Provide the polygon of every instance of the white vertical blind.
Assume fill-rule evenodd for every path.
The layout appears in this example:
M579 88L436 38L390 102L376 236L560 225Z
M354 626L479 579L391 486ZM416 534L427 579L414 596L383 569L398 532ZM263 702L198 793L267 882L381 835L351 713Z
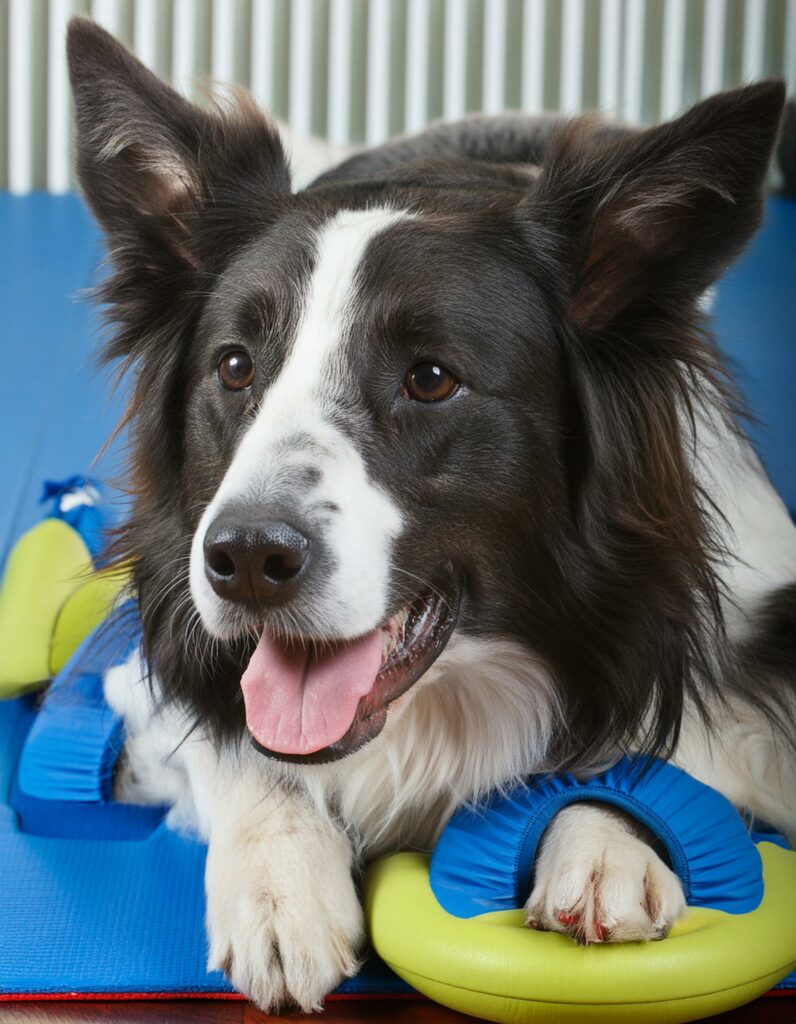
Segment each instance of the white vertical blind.
M701 94L704 96L721 90L723 81L725 48L726 0L705 0L701 86Z
M368 9L368 41L366 111L366 142L370 145L378 144L386 139L389 133L389 82L390 60L390 0L369 0Z
M211 54L211 71L212 77L222 83L233 82L235 69L235 7L234 0L213 0L212 9Z
M582 109L583 51L585 14L584 0L564 0L562 16L562 41L560 89L559 107L564 113L577 113Z
M544 110L545 41L546 19L546 0L523 0L522 45L521 105L524 110L535 113Z
M796 0L787 0L785 31L784 35L783 64L782 72L786 78L790 97L796 96Z
M662 45L662 74L660 114L663 119L670 119L681 109L683 102L683 84L686 31L686 0L665 0Z
M451 120L461 118L466 110L466 80L467 13L466 3L459 0L445 0L444 17L443 91L443 118Z
M70 188L69 133L70 101L68 74L65 50L66 27L73 10L71 0L50 0L49 5L47 90L47 170L46 179L48 191L58 194L67 192Z
M643 109L644 44L645 36L646 0L627 0L626 7L625 42L624 54L625 74L623 86L623 116L631 122L641 121Z
M9 161L8 175L10 192L24 194L33 188L33 108L32 97L33 75L33 7L28 0L10 0L8 12L8 68L9 72L8 95L8 139Z
M94 19L110 32L115 35L119 34L121 26L121 5L119 0L92 0L91 7L91 13Z
M499 112L507 103L507 71L519 73L521 108L534 114L548 107L574 112L596 108L637 121L673 117L694 97L767 75L785 74L791 97L796 93L796 0L619 0L379 0L37 0L1 0L8 15L3 57L8 72L5 130L0 137L0 185L23 193L41 184L58 193L70 187L70 109L63 46L64 27L72 10L87 12L128 41L139 57L189 95L206 76L234 83L242 66L251 66L247 84L262 107L281 110L295 129L303 133L325 118L328 139L338 145L380 142L389 135L397 91L403 94L404 131L422 130L441 86L441 112L446 119L463 117L480 89L482 111ZM315 56L325 48L328 59L327 89L320 87ZM405 23L407 36L395 47L394 26ZM660 69L660 87L648 85L652 67ZM364 106L364 133L351 112ZM483 31L476 40L474 26L483 22ZM695 28L698 45L688 38Z
M428 65L429 43L429 9L425 0L408 0L407 13L407 36L405 74L405 130L410 133L420 131L426 123L428 115Z
M310 133L311 120L313 40L312 39L312 0L292 0L291 7L289 59L289 119L292 126L298 133L306 135Z
M765 40L765 27L767 12L767 0L745 0L743 27L742 72L742 78L746 83L763 75Z
M483 82L482 107L485 113L498 113L504 108L505 85L506 35L507 12L505 0L484 0Z
M622 0L602 0L599 49L599 108L616 117L620 113L621 91L621 58L622 20Z
M274 0L252 0L251 19L250 66L250 88L254 97L263 108L269 111L272 107L274 94L273 71L275 47L274 43L275 23L275 11Z
M172 54L171 79L175 87L187 95L191 93L194 75L196 30L196 8L192 0L174 0L172 15Z
M158 7L157 0L137 0L134 9L133 47L137 55L147 66L154 68L157 58L158 26ZM177 30L177 17L175 11L174 38L174 46L178 45ZM179 8L181 0L175 0L175 7Z
M349 142L350 128L351 88L351 36L352 14L351 0L331 0L330 9L328 80L327 133L331 142L340 146Z

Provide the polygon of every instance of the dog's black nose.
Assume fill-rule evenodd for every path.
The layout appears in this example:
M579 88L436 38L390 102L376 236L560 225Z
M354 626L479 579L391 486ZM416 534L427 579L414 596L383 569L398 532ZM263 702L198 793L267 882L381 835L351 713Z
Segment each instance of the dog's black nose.
M252 522L240 515L221 513L209 526L204 541L205 574L216 594L229 600L247 603L282 603L292 596L308 563L310 551L310 540L297 530L284 522Z

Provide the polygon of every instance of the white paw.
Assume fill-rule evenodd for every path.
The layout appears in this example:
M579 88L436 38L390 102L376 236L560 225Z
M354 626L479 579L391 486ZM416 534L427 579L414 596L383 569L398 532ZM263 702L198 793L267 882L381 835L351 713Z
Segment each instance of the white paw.
M593 804L578 804L560 811L547 831L535 867L535 884L525 908L525 921L531 927L564 933L581 943L643 941L663 938L686 908L681 882L648 844L638 837L624 817Z
M364 937L362 912L350 872L349 857L330 847L319 845L318 837L307 837L306 848L295 835L290 843L271 836L265 851L258 840L254 851L238 850L239 856L229 857L230 846L214 853L211 841L206 880L209 969L222 969L235 988L267 1012L294 1004L305 1012L320 1010L325 996L359 968L357 955Z

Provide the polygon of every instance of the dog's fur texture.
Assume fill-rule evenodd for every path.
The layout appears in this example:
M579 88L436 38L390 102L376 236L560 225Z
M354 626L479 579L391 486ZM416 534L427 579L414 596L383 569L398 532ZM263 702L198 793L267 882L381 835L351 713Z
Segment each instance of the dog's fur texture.
M127 716L128 742L116 789L124 799L172 802L171 822L207 837L208 959L263 1008L294 1003L308 1011L356 965L363 926L354 878L367 856L403 847L428 848L456 805L541 770L592 771L631 749L667 756L729 796L744 812L796 833L796 532L739 427L736 397L709 333L700 298L755 232L784 98L780 82L765 82L706 100L675 121L642 132L583 118L476 118L355 155L295 195L279 132L243 95L230 106L200 111L160 82L99 27L80 19L70 27L69 58L76 105L78 170L84 193L107 234L112 268L101 292L114 332L106 353L134 377L130 404L132 512L117 541L117 555L132 560L145 631L145 651L107 676L107 697ZM453 567L459 619L447 647L421 679L391 706L381 735L331 763L287 763L263 756L248 740L240 682L261 626L305 639L352 638L373 629L418 593L442 566ZM578 805L560 813L544 839L527 908L528 923L590 942L662 936L684 907L680 884L638 827L606 809ZM258 610L259 620L212 592L203 571L202 540L213 514L236 504L301 520L321 555L288 606ZM425 358L452 369L463 386L447 402L410 402L401 389L407 369ZM220 352L247 349L257 368L250 388L226 392L215 374Z

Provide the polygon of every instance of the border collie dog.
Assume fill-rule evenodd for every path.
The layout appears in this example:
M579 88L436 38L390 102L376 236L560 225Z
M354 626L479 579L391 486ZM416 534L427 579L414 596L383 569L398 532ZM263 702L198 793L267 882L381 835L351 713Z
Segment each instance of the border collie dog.
M796 834L796 531L738 424L738 401L708 330L702 297L755 231L784 100L782 83L767 81L705 100L674 121L644 131L587 118L477 117L353 155L295 194L279 130L247 98L201 110L161 82L97 25L78 19L68 35L81 188L108 237L112 270L101 291L114 332L106 353L131 373L131 513L117 540L117 555L132 562L144 629L143 650L106 677L108 700L127 717L127 744L116 782L121 800L171 802L170 823L194 830L210 842L206 873L209 962L261 1006L314 1008L356 966L363 938L357 871L375 853L430 846L456 806L539 771L595 771L633 750L669 757L754 816ZM544 838L526 908L528 925L565 932L581 942L643 940L662 937L684 908L681 886L646 834L617 812L584 803L560 812Z

